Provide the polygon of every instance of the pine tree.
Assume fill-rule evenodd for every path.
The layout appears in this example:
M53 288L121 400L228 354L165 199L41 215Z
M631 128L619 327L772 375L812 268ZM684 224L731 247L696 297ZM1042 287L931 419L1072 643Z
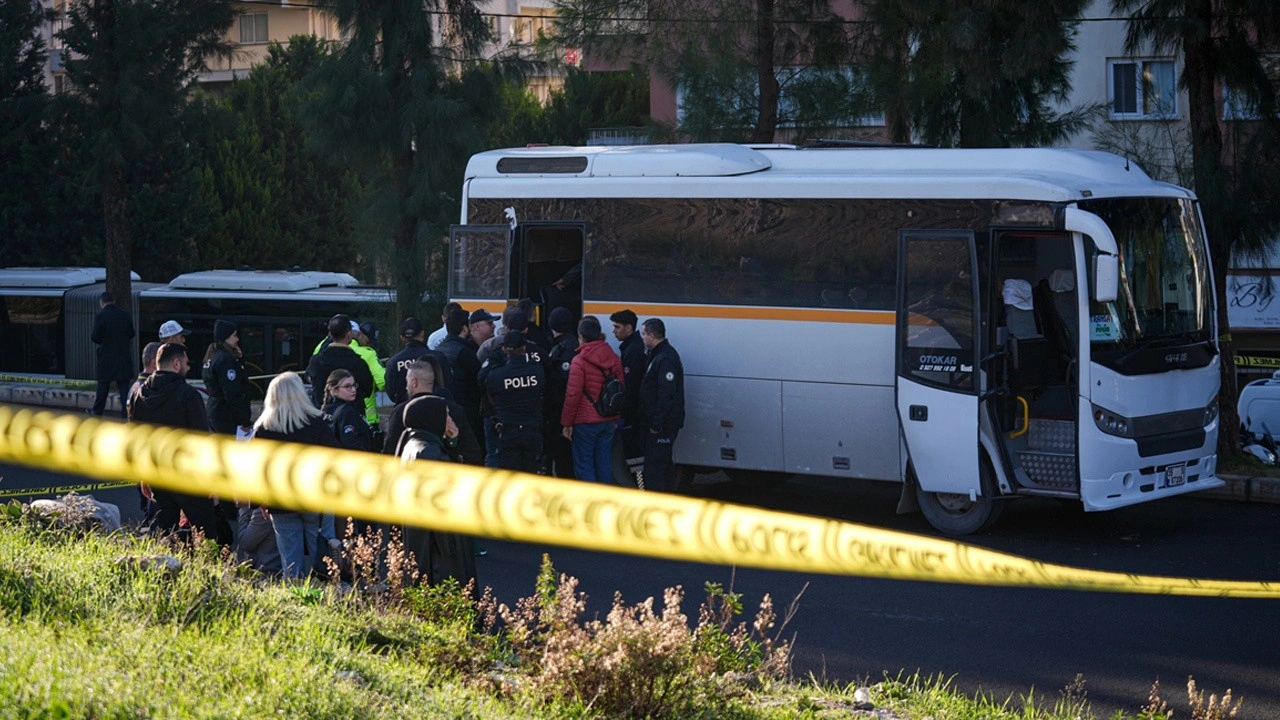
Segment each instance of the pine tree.
M657 74L683 93L679 132L696 139L774 141L780 129L802 136L842 124L865 113L849 106L849 89L857 80L848 74L849 24L834 12L830 0L755 0L746 3L729 0L704 0L694 3L635 0L557 0L557 42L609 60L628 60ZM824 102L810 102L808 114L800 115L796 107L817 91L831 87L831 79L846 81ZM810 83L813 77L826 78L826 83Z
M863 19L857 43L865 59L871 103L884 109L891 140L909 142L913 132L927 144L952 147L998 147L1043 145L1059 142L1084 127L1088 116L1084 109L1058 113L1053 106L1068 98L1075 31L1080 15L1090 0L1048 0L1032 3L1019 0L861 0Z
M1280 165L1275 158L1275 148L1280 139L1280 108L1277 104L1277 78L1268 73L1262 43L1280 32L1280 4L1269 0L1112 0L1112 12L1129 18L1125 49L1132 54L1146 52L1149 46L1159 52L1180 52L1183 62L1179 85L1187 91L1194 188L1202 206L1216 285L1222 380L1219 396L1219 455L1239 453L1238 391L1228 312L1226 275L1234 259L1260 255L1274 243L1280 230ZM1216 94L1219 83L1241 97L1255 120L1231 129L1240 135L1233 147L1224 142L1221 107Z
M58 174L57 137L52 128L51 99L45 87L43 74L47 59L47 50L41 34L44 24L53 20L50 13L29 0L0 0L0 250L5 262L11 264L49 264L61 254L63 264L67 254L60 246L61 232L72 226L61 218L67 213L66 183Z
M190 192L195 164L187 153L181 121L189 91L209 56L229 53L223 39L234 17L229 0L80 0L70 5L67 27L59 34L67 49L66 72L74 91L62 96L69 119L82 133L78 156L84 164L86 177L101 197L108 288L123 307L129 304L135 228L142 224L170 222L174 196ZM148 249L157 252L175 251L182 239L180 234L165 238L171 245Z
M206 106L206 128L201 139L204 161L201 176L202 191L218 209L215 222L197 240L187 261L197 267L228 267L287 268L295 266L311 269L351 271L358 254L354 237L356 211L365 190L355 171L309 148L309 137L299 118L300 109L310 98L301 87L304 78L327 59L333 48L311 34L291 37L287 46L270 43L265 61L254 68L246 78L234 82L221 99Z
M392 239L381 255L393 276L401 315L419 315L421 293L428 288L425 277L427 239L441 239L458 216L463 168L471 152L480 149L481 135L462 103L448 96L448 73L478 55L489 31L472 0L337 0L329 7L349 41L311 77L319 93L306 116L320 148L361 165L371 179L368 209L362 218L366 234ZM436 43L434 18L442 18L441 36L450 42ZM433 241L430 252L438 253L441 246Z

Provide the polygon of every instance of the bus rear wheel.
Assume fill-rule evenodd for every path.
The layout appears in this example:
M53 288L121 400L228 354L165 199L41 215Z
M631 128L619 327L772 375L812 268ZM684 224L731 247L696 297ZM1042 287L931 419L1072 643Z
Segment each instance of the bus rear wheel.
M987 529L998 519L1002 506L995 498L994 473L985 457L980 460L980 478L983 495L972 501L968 495L947 493L927 492L921 489L912 470L911 482L916 483L917 499L921 511L930 525L943 534L951 536L961 536L977 533Z

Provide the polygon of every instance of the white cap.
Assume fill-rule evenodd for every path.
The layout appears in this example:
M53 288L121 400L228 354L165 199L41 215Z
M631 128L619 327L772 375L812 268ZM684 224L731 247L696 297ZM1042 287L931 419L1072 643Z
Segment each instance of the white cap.
M351 323L352 333L354 334L358 334L361 332L360 327L358 322L352 319Z
M188 332L175 320L168 320L161 325L159 331L159 338L164 339L178 335L184 335Z
M1028 281L1020 279L1011 278L1005 280L1002 293L1004 303L1020 310L1032 310L1033 306L1032 299L1032 288Z

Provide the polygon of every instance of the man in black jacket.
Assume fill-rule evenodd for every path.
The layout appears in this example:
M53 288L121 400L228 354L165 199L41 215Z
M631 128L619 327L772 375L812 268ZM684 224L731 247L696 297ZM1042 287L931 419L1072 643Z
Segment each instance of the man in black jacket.
M453 393L455 401L464 409L467 421L483 446L484 430L481 417L480 400L481 393L478 381L480 363L476 356L478 346L469 339L470 326L469 317L465 311L460 309L450 312L446 325L448 335L439 347L439 352L445 356L454 383L448 387Z
M404 417L405 407L409 401L419 397L436 394L435 375L431 364L426 361L417 361L410 364L405 373L407 398L393 408L388 419L388 429L385 443L382 449L383 454L395 455L405 428ZM483 452L475 435L464 419L466 414L456 402L440 397L449 409L450 416L454 418L459 431L457 449L460 461L465 464L483 466Z
M647 351L648 364L640 387L638 416L644 427L648 428L643 469L643 478L646 489L671 492L677 488L672 454L673 444L684 421L684 401L683 368L679 355L665 338L665 325L661 319L651 318L644 322L641 337Z
M418 318L408 317L400 324L400 334L404 347L400 352L385 361L385 390L390 400L397 405L409 398L406 386L406 371L413 362L427 355L432 355L439 359L441 365L447 373L448 362L444 355L428 348L425 342L425 330ZM452 378L446 377L439 380L438 385L449 388Z
M368 365L350 346L352 331L352 324L349 316L341 313L332 317L328 324L329 342L325 347L312 357L308 365L307 374L311 383L313 401L317 408L323 408L326 382L333 370L344 369L352 373L357 382L357 399L363 404L365 398L373 396L374 390L374 380Z
M135 335L134 325L128 312L117 306L111 293L105 291L99 296L100 310L96 316L91 337L92 342L97 345L97 361L96 374L97 384L95 402L89 414L99 416L103 414L112 381L116 383L120 399L121 416L126 417L127 394L134 377L131 342Z
M556 477L573 479L574 473L570 441L563 436L560 423L566 393L571 362L579 344L576 332L576 316L568 309L560 306L551 312L547 322L553 335L544 366L546 378L546 387L544 391L544 451L548 473Z
M628 308L613 313L610 317L615 338L619 341L619 352L623 368L624 398L622 413L623 423L620 432L625 458L629 469L633 474L642 470L645 443L645 431L638 421L639 397L640 387L646 364L645 347L639 333L635 331L639 320L635 313Z
M169 343L162 346L157 357L157 370L143 382L132 404L132 421L184 429L199 432L208 432L209 428L204 403L199 392L186 383L185 377L189 369L187 350L184 345ZM210 539L218 537L214 502L211 498L192 495L155 487L153 491L156 509L152 528L162 532L175 532L179 525L179 513L185 513L193 528L198 528Z

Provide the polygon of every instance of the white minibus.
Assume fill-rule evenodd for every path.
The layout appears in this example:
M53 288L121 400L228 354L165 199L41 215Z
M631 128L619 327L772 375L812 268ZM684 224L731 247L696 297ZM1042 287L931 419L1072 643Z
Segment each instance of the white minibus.
M461 224L450 233L449 299L496 312L515 298L533 297L543 313L558 305L607 321L620 308L663 320L686 371L686 423L673 449L677 463L692 471L724 470L730 477L813 475L903 482L901 509L919 509L937 530L958 536L987 528L1006 500L1031 494L1071 500L1090 512L1106 510L1223 485L1215 475L1219 365L1212 276L1198 204L1191 191L1151 180L1137 165L1112 154L1062 149L954 149L693 144L627 147L537 147L488 151L472 157L464 180Z

